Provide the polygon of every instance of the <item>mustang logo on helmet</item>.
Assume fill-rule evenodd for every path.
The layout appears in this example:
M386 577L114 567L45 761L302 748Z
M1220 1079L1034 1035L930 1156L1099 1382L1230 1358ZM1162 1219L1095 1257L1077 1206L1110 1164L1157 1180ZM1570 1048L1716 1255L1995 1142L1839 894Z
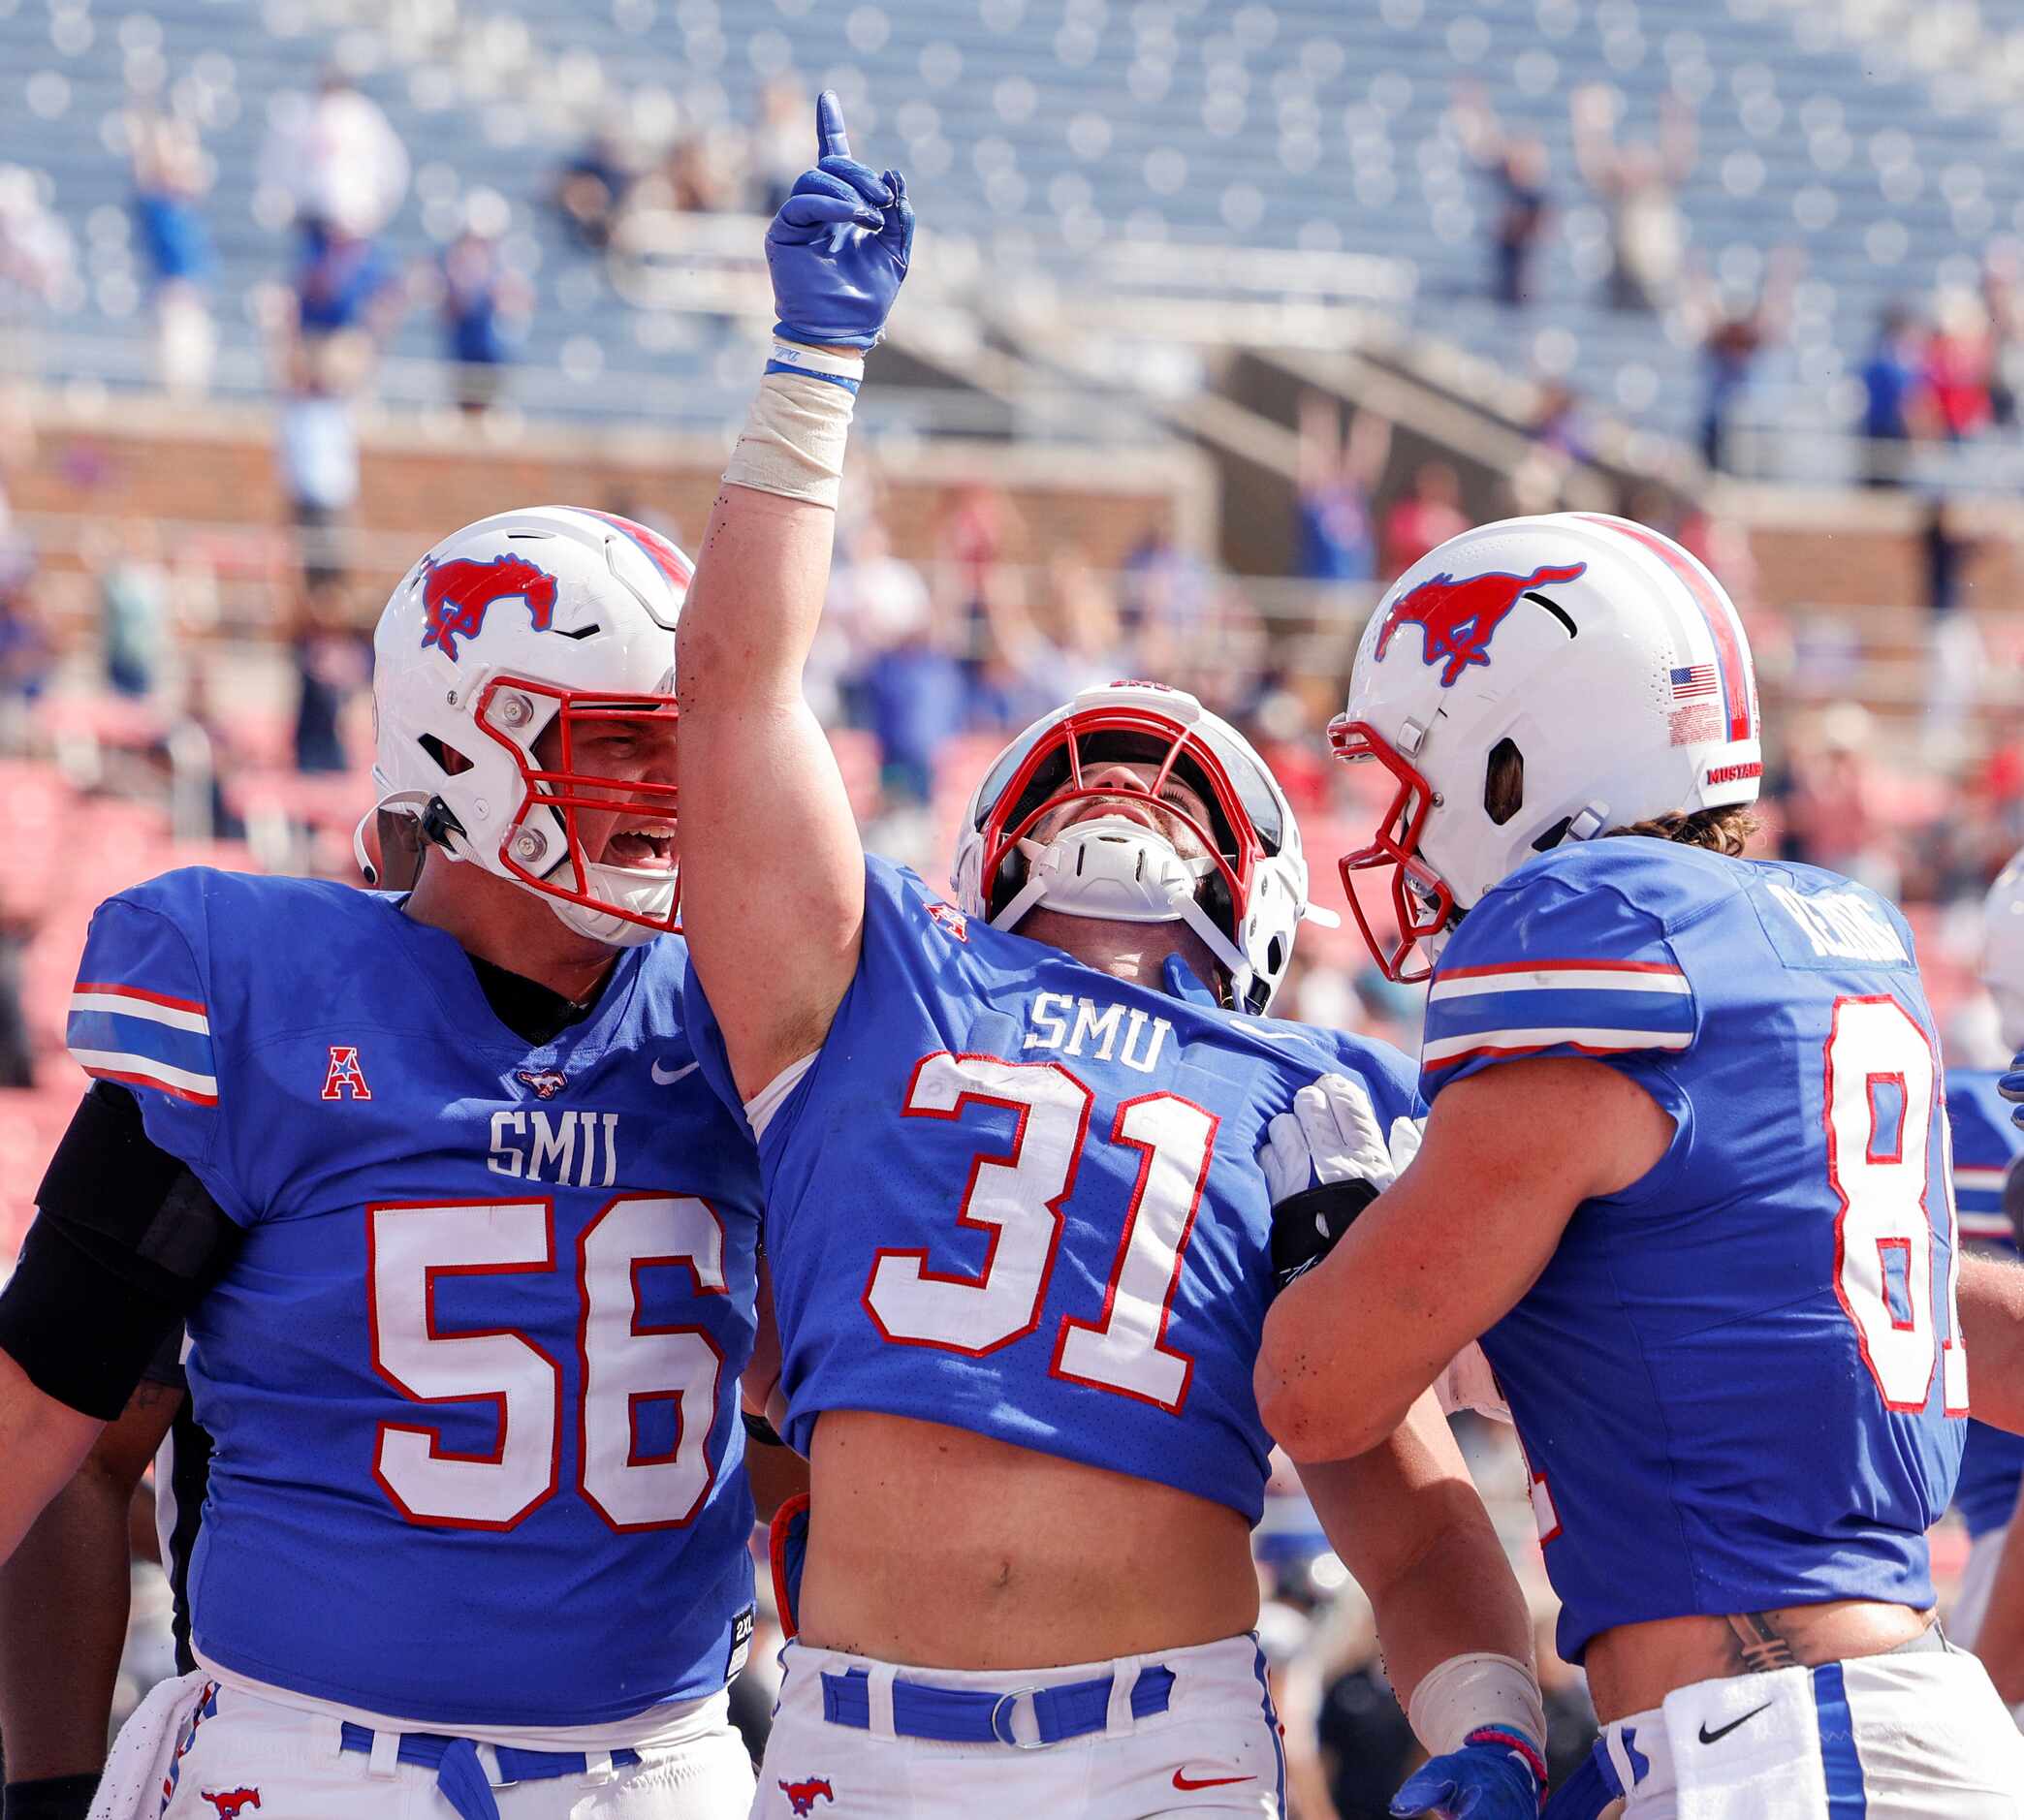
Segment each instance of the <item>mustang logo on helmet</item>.
M485 564L468 558L428 564L425 581L426 630L422 645L438 645L453 662L459 655L455 640L480 636L488 609L496 602L517 597L524 599L535 632L549 630L558 593L555 578L520 555L507 552Z
M1373 655L1381 660L1395 632L1405 625L1419 625L1423 634L1423 660L1428 666L1446 661L1440 686L1451 688L1468 666L1489 664L1488 644L1500 625L1526 592L1541 584L1574 581L1586 571L1586 562L1560 567L1541 566L1526 577L1495 572L1459 581L1445 573L1426 581L1394 602L1385 614Z

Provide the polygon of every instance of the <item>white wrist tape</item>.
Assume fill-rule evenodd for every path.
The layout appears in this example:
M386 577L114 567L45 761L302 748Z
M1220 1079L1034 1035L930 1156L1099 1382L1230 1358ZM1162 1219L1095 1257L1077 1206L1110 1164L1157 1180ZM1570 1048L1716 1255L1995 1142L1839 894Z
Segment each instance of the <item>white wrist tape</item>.
M1471 1734L1486 1726L1518 1733L1537 1751L1542 1749L1547 1733L1541 1694L1535 1676L1524 1663L1499 1653L1478 1652L1456 1655L1443 1661L1422 1679L1412 1694L1407 1714L1411 1730L1430 1755L1439 1756L1461 1748Z
M1442 1414L1451 1415L1466 1407L1487 1418L1512 1425L1512 1417L1494 1373L1478 1342L1471 1341L1457 1354L1433 1385Z
M863 372L863 360L777 341L723 478L729 483L834 508L838 500L843 461L858 382Z

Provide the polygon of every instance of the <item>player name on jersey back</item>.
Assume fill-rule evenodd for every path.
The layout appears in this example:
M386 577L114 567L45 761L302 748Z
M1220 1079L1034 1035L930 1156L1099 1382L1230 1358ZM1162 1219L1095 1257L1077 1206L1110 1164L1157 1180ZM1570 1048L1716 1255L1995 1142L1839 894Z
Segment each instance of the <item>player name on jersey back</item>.
M1095 972L1055 949L956 915L910 874L871 859L861 963L820 1051L766 1119L760 1144L790 1440L805 1451L823 1409L858 1408L915 1417L1184 1489L1258 1518L1269 1451L1250 1383L1272 1286L1269 1194L1255 1161L1266 1122L1323 1071L1359 1075L1386 1123L1418 1110L1406 1058L1381 1045L1238 1014ZM734 1092L701 988L690 980L689 1022L705 1071L727 1098Z
M319 883L189 870L110 899L95 917L73 1006L71 1046L86 1067L135 1091L151 1140L186 1162L245 1234L234 1265L190 1320L192 1401L218 1448L190 1578L197 1652L219 1667L284 1689L440 1728L606 1725L723 1685L751 1602L750 1525L736 1382L753 1340L758 1167L745 1134L695 1074L680 1010L686 951L672 937L623 953L589 1016L537 1047L499 1023L466 957L447 935L410 921L393 899Z
M1786 911L1807 939L1815 959L1861 961L1902 967L1912 964L1907 945L1885 915L1881 900L1858 889L1817 891L1806 895L1787 884L1773 880L1764 883L1764 894ZM1794 959L1785 942L1778 943L1789 963Z

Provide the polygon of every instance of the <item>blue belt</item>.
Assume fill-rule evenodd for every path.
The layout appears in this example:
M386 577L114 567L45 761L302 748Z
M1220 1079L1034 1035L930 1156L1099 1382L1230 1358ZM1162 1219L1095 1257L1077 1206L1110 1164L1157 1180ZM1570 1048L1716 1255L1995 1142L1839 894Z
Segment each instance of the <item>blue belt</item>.
M427 1733L400 1733L396 1759L402 1763L435 1770L438 1790L461 1820L501 1820L490 1783L470 1740ZM495 1752L502 1783L539 1781L585 1773L589 1763L582 1752L547 1752L497 1745ZM345 1721L341 1729L341 1750L370 1755L376 1735L370 1729ZM622 1747L610 1753L614 1767L629 1767L642 1761L637 1751Z
M1018 1748L1038 1748L1106 1730L1115 1677L1108 1674L1086 1680L1039 1687L1027 1686L996 1693L982 1689L951 1688L897 1677L892 1687L893 1728L898 1736L941 1742L986 1743L994 1742ZM862 1730L870 1729L869 1670L856 1667L842 1674L822 1673L824 1719L831 1723ZM1132 1717L1141 1720L1167 1711L1175 1677L1169 1668L1154 1664L1140 1669L1129 1698ZM1011 1725L1017 1702L1029 1697L1039 1734L1034 1743L1014 1737Z

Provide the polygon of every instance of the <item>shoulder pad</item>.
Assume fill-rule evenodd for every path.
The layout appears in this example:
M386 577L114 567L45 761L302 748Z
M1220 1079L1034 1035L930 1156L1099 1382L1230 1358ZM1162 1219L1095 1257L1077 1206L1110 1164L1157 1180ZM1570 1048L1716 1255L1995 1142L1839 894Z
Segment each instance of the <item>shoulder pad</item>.
M1446 946L1430 983L1422 1051L1423 1080L1430 1097L1434 1083L1460 1078L1465 1066L1552 1051L1596 1056L1643 1051L1682 1051L1692 1047L1698 1020L1692 985L1668 939L1669 918L1641 886L1650 878L1668 885L1676 870L1641 854L1595 856L1588 851L1551 863L1529 864L1472 908ZM1660 849L1663 843L1627 838L1591 844ZM1706 882L1693 872L1686 875L1707 902Z

